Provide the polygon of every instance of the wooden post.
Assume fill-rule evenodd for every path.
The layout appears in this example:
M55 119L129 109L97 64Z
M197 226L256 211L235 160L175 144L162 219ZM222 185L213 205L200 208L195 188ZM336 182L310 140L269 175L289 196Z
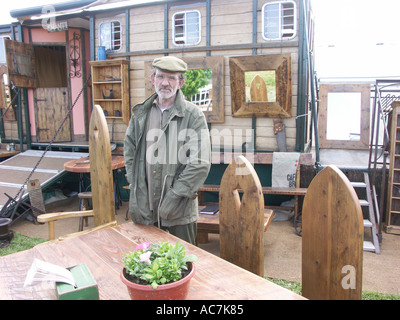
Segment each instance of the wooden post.
M341 299L350 300L361 299L362 286L363 240L364 233L362 213L358 198L351 184L347 178L340 170L333 166L329 166L324 169L314 178L309 187L304 200L302 220L302 295L309 299L324 299L328 300Z
M94 105L91 117L90 126L89 144L90 160L90 168L93 211L95 212L94 219L95 226L106 224L115 220L115 207L114 203L113 182L111 163L111 149L108 128L103 111L99 105Z

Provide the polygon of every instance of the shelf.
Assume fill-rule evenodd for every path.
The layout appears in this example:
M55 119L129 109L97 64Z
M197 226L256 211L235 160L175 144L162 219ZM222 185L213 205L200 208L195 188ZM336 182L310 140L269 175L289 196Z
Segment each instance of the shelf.
M93 104L97 104L101 106L104 112L108 114L105 118L114 119L122 119L125 124L128 125L130 117L129 104L129 61L124 59L110 59L112 60L96 61L90 61L92 72L92 88ZM109 96L112 90L114 99L109 99L103 98ZM118 111L121 115L120 117L114 116Z
M104 116L108 119L121 119L121 117L113 116Z
M391 159L390 163L389 178L388 193L387 200L386 223L386 229L388 233L398 233L398 231L394 232L394 230L399 230L399 227L392 225L392 215L400 215L400 198L399 194L400 184L400 142L400 102L394 102L391 104L393 112L391 125L390 140L390 155Z

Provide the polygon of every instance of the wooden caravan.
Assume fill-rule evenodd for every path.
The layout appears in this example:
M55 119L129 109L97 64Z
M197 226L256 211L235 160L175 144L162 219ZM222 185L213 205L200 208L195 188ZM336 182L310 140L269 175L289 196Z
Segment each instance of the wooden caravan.
M212 72L207 88L211 90L208 95L201 90L205 95L203 100L198 96L187 96L203 109L209 124L213 149L218 150L223 147L242 151L244 146L253 146L256 151L270 152L278 150L273 121L280 118L285 125L287 151L308 152L311 146L311 113L308 107L307 96L308 92L307 49L304 45L306 29L309 33L309 49L313 45L312 40L313 24L309 0L274 1L270 0L205 0L196 2L177 0L141 4L96 11L96 6L92 7L94 26L93 32L95 40L93 44L92 60L98 56L100 46L106 46L107 60L122 59L129 61L129 84L130 90L129 107L142 102L153 92L150 76L152 69L151 63L155 58L165 55L172 55L182 58L188 65L189 72L196 70L208 70ZM257 76L265 82L263 97L252 99L250 91L251 80ZM115 120L111 117L107 119L110 128L113 123L116 141L123 141L126 125L122 119ZM232 136L230 146L222 146L222 136ZM283 18L272 27L271 19L275 12ZM107 37L115 37L115 42L106 42Z
M214 150L222 148L222 137L230 136L231 140L224 148L239 150L246 148L261 152L272 152L278 150L273 121L279 119L283 122L286 133L285 143L288 151L309 152L311 145L311 112L308 107L309 84L308 53L313 47L313 22L309 0L203 0L194 2L189 0L160 1L132 4L122 1L112 1L102 4L90 0L72 4L67 8L62 4L55 6L46 18L48 23L45 29L40 16L42 7L11 11L13 18L24 18L24 25L9 31L16 48L16 41L29 45L26 54L35 65L32 72L23 72L31 77L22 94L25 106L20 117L26 122L16 130L17 123L11 123L4 128L3 139L18 139L25 144L48 143L63 119L67 119L54 142L76 143L80 141L87 141L91 106L99 102L105 111L109 130L113 141L122 146L130 115L130 107L145 100L152 92L150 77L152 70L151 63L155 58L165 55L174 55L186 61L190 72L201 71L205 81L198 94L186 92L188 99L194 101L203 110L208 121ZM256 77L259 94L261 78L265 85L263 94L254 99L254 90L250 90L251 80ZM107 68L115 59L124 61L120 70ZM57 105L62 106L55 112L43 112L43 108L53 108ZM13 71L13 59L9 59L8 68L11 78ZM67 107L73 105L76 99L76 104L70 114L65 112ZM93 76L87 89L85 84L92 70ZM21 32L30 33L29 39L23 37ZM48 118L49 113L57 115L57 119ZM56 77L52 80L45 78L45 74ZM10 57L18 53L10 51Z

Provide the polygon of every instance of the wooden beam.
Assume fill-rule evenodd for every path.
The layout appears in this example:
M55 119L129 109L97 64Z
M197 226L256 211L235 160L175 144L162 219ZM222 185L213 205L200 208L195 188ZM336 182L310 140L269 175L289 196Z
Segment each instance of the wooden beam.
M283 47L287 48L294 47L298 47L298 41L282 42L270 41L272 42L253 44L254 43L242 44L227 45L207 46L203 46L172 48L168 49L150 50L137 51L116 53L109 53L107 56L111 58L147 55L168 54L175 53L190 52L209 51L232 50L250 49L279 48Z

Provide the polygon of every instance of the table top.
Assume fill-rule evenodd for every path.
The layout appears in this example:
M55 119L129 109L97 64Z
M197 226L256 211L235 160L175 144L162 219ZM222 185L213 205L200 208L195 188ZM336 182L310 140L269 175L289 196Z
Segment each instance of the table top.
M123 267L122 259L123 255L135 249L137 244L147 241L151 242L166 241L174 242L179 241L185 245L187 254L195 254L198 258L196 265L196 272L190 283L190 287L187 299L205 300L224 299L230 300L265 299L305 299L292 292L226 261L204 250L183 241L153 226L137 225L132 222L123 224L60 241L42 244L32 249L6 256L0 258L0 299L56 299L54 286L48 287L37 285L24 288L23 285L28 271L35 257L36 258L67 268L85 262L98 284L100 299L111 300L130 299L127 289L120 279L120 273Z
M68 161L64 163L64 168L66 171L78 173L89 173L90 171L90 162L89 157L83 157L85 158L76 159ZM125 166L125 160L123 156L112 156L112 170L115 170L121 168Z
M0 158L7 158L15 155L20 153L20 151L9 151L7 150L5 145L1 144L0 153Z

